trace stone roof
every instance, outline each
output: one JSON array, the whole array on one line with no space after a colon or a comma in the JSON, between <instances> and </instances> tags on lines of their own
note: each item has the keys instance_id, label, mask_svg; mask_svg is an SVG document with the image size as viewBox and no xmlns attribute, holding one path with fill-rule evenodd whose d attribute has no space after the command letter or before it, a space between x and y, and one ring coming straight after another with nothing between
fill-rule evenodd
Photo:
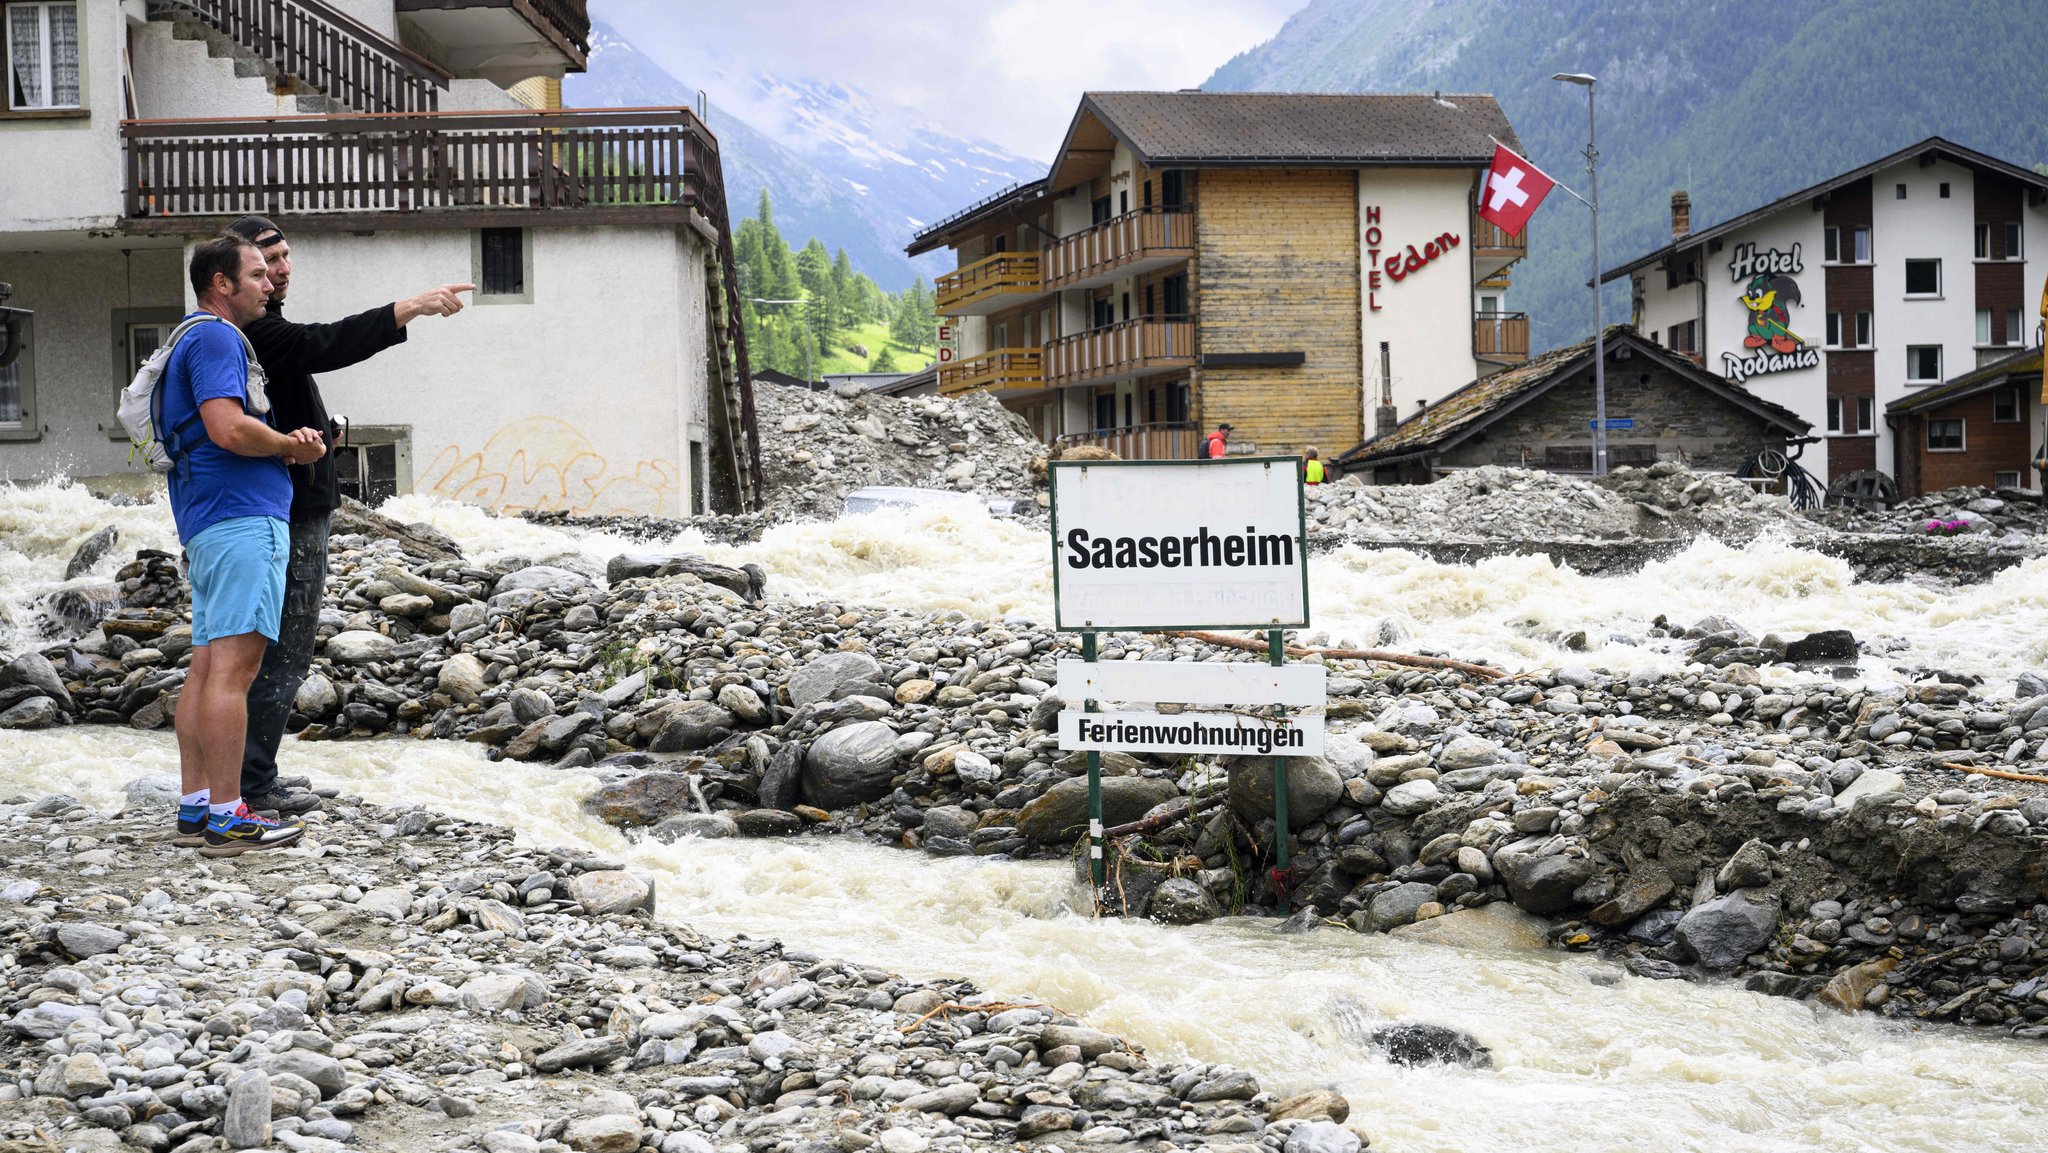
<instances>
[{"instance_id":1,"label":"stone roof","mask_svg":"<svg viewBox=\"0 0 2048 1153\"><path fill-rule=\"evenodd\" d=\"M1895 401L1886 406L1887 413L1903 414L1923 411L1991 389L2024 380L2038 384L2043 373L2044 351L2041 346L2017 352L1936 386Z\"/></svg>"},{"instance_id":2,"label":"stone roof","mask_svg":"<svg viewBox=\"0 0 2048 1153\"><path fill-rule=\"evenodd\" d=\"M1461 388L1399 424L1392 432L1356 447L1338 458L1339 463L1351 467L1446 450L1494 421L1498 416L1590 367L1594 341L1590 339L1539 354L1523 364L1485 376ZM1611 325L1604 334L1608 359L1623 346L1666 367L1676 375L1752 411L1794 435L1804 435L1812 425L1790 409L1752 394L1746 389L1645 338L1627 324Z\"/></svg>"},{"instance_id":3,"label":"stone roof","mask_svg":"<svg viewBox=\"0 0 2048 1153\"><path fill-rule=\"evenodd\" d=\"M1342 166L1427 163L1488 163L1494 152L1493 138L1520 150L1512 128L1494 96L1474 94L1314 94L1178 92L1092 92L1085 94L1076 120L1092 111L1147 164L1154 167L1274 164Z\"/></svg>"}]
</instances>

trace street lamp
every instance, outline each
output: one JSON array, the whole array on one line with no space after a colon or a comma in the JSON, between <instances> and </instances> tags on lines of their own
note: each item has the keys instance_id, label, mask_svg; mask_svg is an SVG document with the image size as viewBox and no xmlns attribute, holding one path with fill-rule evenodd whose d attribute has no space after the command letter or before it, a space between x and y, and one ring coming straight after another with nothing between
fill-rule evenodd
<instances>
[{"instance_id":1,"label":"street lamp","mask_svg":"<svg viewBox=\"0 0 2048 1153\"><path fill-rule=\"evenodd\" d=\"M815 383L812 370L812 347L815 343L815 339L810 312L807 308L804 313L807 334L806 349L806 384ZM759 305L801 305L809 303L805 298L785 299L748 298L749 302Z\"/></svg>"},{"instance_id":2,"label":"street lamp","mask_svg":"<svg viewBox=\"0 0 2048 1153\"><path fill-rule=\"evenodd\" d=\"M1596 77L1583 73L1559 73L1552 76L1553 80L1584 87L1588 95L1589 142L1584 152L1587 172L1590 178L1592 233L1592 286L1595 312L1595 418L1593 424L1594 476L1605 476L1608 472L1606 413L1604 382L1604 322L1601 299L1598 214L1597 141L1594 95Z\"/></svg>"}]
</instances>

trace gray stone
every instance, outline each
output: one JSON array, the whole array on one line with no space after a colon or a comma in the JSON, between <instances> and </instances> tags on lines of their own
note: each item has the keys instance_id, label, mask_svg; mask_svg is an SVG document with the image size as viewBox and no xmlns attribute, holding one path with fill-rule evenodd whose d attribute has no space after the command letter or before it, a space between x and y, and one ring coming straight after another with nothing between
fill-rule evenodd
<instances>
[{"instance_id":1,"label":"gray stone","mask_svg":"<svg viewBox=\"0 0 2048 1153\"><path fill-rule=\"evenodd\" d=\"M579 874L570 883L571 896L590 915L595 916L627 912L651 904L653 891L649 882L625 870L602 870Z\"/></svg>"},{"instance_id":2,"label":"gray stone","mask_svg":"<svg viewBox=\"0 0 2048 1153\"><path fill-rule=\"evenodd\" d=\"M1356 1134L1336 1123L1325 1120L1316 1120L1297 1125L1287 1136L1282 1146L1282 1153L1356 1153L1363 1148L1363 1142Z\"/></svg>"},{"instance_id":3,"label":"gray stone","mask_svg":"<svg viewBox=\"0 0 2048 1153\"><path fill-rule=\"evenodd\" d=\"M341 1062L332 1056L306 1049L291 1049L272 1058L265 1067L265 1071L272 1076L288 1074L302 1078L317 1088L323 1098L331 1098L347 1087L347 1074Z\"/></svg>"},{"instance_id":4,"label":"gray stone","mask_svg":"<svg viewBox=\"0 0 2048 1153\"><path fill-rule=\"evenodd\" d=\"M813 740L806 754L801 793L807 801L828 811L882 798L891 790L898 760L895 730L881 721L865 721L844 725Z\"/></svg>"},{"instance_id":5,"label":"gray stone","mask_svg":"<svg viewBox=\"0 0 2048 1153\"><path fill-rule=\"evenodd\" d=\"M1686 912L1677 925L1677 942L1705 968L1716 970L1732 969L1742 964L1746 957L1764 949L1771 941L1779 920L1779 910L1775 901L1753 890L1743 890L1702 903Z\"/></svg>"},{"instance_id":6,"label":"gray stone","mask_svg":"<svg viewBox=\"0 0 2048 1153\"><path fill-rule=\"evenodd\" d=\"M460 1004L472 1012L501 1012L536 1007L546 1002L547 984L535 975L515 972L478 974L465 982L460 989Z\"/></svg>"},{"instance_id":7,"label":"gray stone","mask_svg":"<svg viewBox=\"0 0 2048 1153\"><path fill-rule=\"evenodd\" d=\"M717 703L733 716L750 725L763 725L770 719L766 705L752 689L744 685L728 684L718 689Z\"/></svg>"},{"instance_id":8,"label":"gray stone","mask_svg":"<svg viewBox=\"0 0 2048 1153\"><path fill-rule=\"evenodd\" d=\"M798 707L837 698L870 686L883 683L885 679L879 664L869 654L854 652L834 652L820 655L791 674L787 683L787 690L792 704Z\"/></svg>"},{"instance_id":9,"label":"gray stone","mask_svg":"<svg viewBox=\"0 0 2048 1153\"><path fill-rule=\"evenodd\" d=\"M1837 629L1820 631L1786 643L1786 661L1794 662L1815 661L1856 661L1861 654L1855 637L1849 630Z\"/></svg>"},{"instance_id":10,"label":"gray stone","mask_svg":"<svg viewBox=\"0 0 2048 1153\"><path fill-rule=\"evenodd\" d=\"M1338 770L1319 758L1289 757L1281 759L1287 774L1288 796L1288 823L1291 830L1299 831L1322 817L1344 797L1344 781ZM1228 768L1228 804L1239 816L1252 822L1272 818L1274 812L1273 759L1264 757L1232 758Z\"/></svg>"},{"instance_id":11,"label":"gray stone","mask_svg":"<svg viewBox=\"0 0 2048 1153\"><path fill-rule=\"evenodd\" d=\"M568 1042L539 1054L535 1060L535 1068L541 1073L555 1073L566 1069L606 1065L628 1055L627 1041L612 1034Z\"/></svg>"},{"instance_id":12,"label":"gray stone","mask_svg":"<svg viewBox=\"0 0 2048 1153\"><path fill-rule=\"evenodd\" d=\"M1489 1069L1492 1065L1490 1050L1470 1035L1448 1027L1414 1022L1404 1022L1375 1029L1368 1039L1394 1063L1407 1066L1442 1064Z\"/></svg>"},{"instance_id":13,"label":"gray stone","mask_svg":"<svg viewBox=\"0 0 2048 1153\"><path fill-rule=\"evenodd\" d=\"M443 663L437 674L436 683L438 689L458 703L471 704L478 702L485 687L485 667L477 657L469 653L458 653Z\"/></svg>"},{"instance_id":14,"label":"gray stone","mask_svg":"<svg viewBox=\"0 0 2048 1153\"><path fill-rule=\"evenodd\" d=\"M65 581L74 580L86 574L119 540L119 532L115 526L108 525L96 532L77 548L67 563L65 570Z\"/></svg>"},{"instance_id":15,"label":"gray stone","mask_svg":"<svg viewBox=\"0 0 2048 1153\"><path fill-rule=\"evenodd\" d=\"M262 1071L250 1070L237 1075L230 1083L226 1110L222 1117L221 1134L230 1149L260 1148L269 1142L271 1132L272 1094L268 1079Z\"/></svg>"},{"instance_id":16,"label":"gray stone","mask_svg":"<svg viewBox=\"0 0 2048 1153\"><path fill-rule=\"evenodd\" d=\"M1199 923L1221 915L1221 909L1214 897L1201 884L1188 877L1167 878L1154 892L1149 905L1148 915L1152 920L1167 924L1181 925Z\"/></svg>"},{"instance_id":17,"label":"gray stone","mask_svg":"<svg viewBox=\"0 0 2048 1153\"><path fill-rule=\"evenodd\" d=\"M1724 892L1767 885L1771 881L1770 850L1761 840L1751 839L1743 844L1717 874L1717 887Z\"/></svg>"},{"instance_id":18,"label":"gray stone","mask_svg":"<svg viewBox=\"0 0 2048 1153\"><path fill-rule=\"evenodd\" d=\"M128 940L127 934L117 929L92 923L64 923L57 928L56 934L59 943L71 957L82 959L113 952Z\"/></svg>"},{"instance_id":19,"label":"gray stone","mask_svg":"<svg viewBox=\"0 0 2048 1153\"><path fill-rule=\"evenodd\" d=\"M363 630L352 630L338 633L328 639L325 646L325 653L330 660L340 664L358 664L391 659L397 648L397 642L382 634Z\"/></svg>"},{"instance_id":20,"label":"gray stone","mask_svg":"<svg viewBox=\"0 0 2048 1153\"><path fill-rule=\"evenodd\" d=\"M959 806L945 805L926 810L922 831L926 837L940 836L963 840L970 836L979 823L978 814Z\"/></svg>"},{"instance_id":21,"label":"gray stone","mask_svg":"<svg viewBox=\"0 0 2048 1153\"><path fill-rule=\"evenodd\" d=\"M750 837L788 836L801 832L804 826L804 818L791 811L765 808L740 811L732 817L734 835Z\"/></svg>"},{"instance_id":22,"label":"gray stone","mask_svg":"<svg viewBox=\"0 0 2048 1153\"><path fill-rule=\"evenodd\" d=\"M1442 800L1442 794L1435 780L1419 779L1397 784L1387 790L1381 801L1382 810L1394 816L1406 817L1414 816L1431 809Z\"/></svg>"},{"instance_id":23,"label":"gray stone","mask_svg":"<svg viewBox=\"0 0 2048 1153\"><path fill-rule=\"evenodd\" d=\"M1900 775L1889 770L1874 768L1865 769L1847 788L1836 793L1832 804L1838 809L1849 809L1865 797L1889 796L1904 791L1905 779Z\"/></svg>"},{"instance_id":24,"label":"gray stone","mask_svg":"<svg viewBox=\"0 0 2048 1153\"><path fill-rule=\"evenodd\" d=\"M493 593L498 594L516 590L573 590L593 585L589 577L560 567L544 565L533 565L508 574L498 580Z\"/></svg>"},{"instance_id":25,"label":"gray stone","mask_svg":"<svg viewBox=\"0 0 2048 1153\"><path fill-rule=\"evenodd\" d=\"M791 740L778 746L764 769L758 795L762 807L792 811L799 801L803 770L803 746Z\"/></svg>"},{"instance_id":26,"label":"gray stone","mask_svg":"<svg viewBox=\"0 0 2048 1153\"><path fill-rule=\"evenodd\" d=\"M1043 1051L1071 1045L1076 1048L1085 1060L1093 1060L1117 1048L1117 1039L1108 1033L1080 1026L1047 1025L1042 1032L1039 1045Z\"/></svg>"},{"instance_id":27,"label":"gray stone","mask_svg":"<svg viewBox=\"0 0 2048 1153\"><path fill-rule=\"evenodd\" d=\"M0 669L0 688L32 688L55 701L65 712L74 711L74 704L60 676L50 661L39 653L31 650L22 653Z\"/></svg>"},{"instance_id":28,"label":"gray stone","mask_svg":"<svg viewBox=\"0 0 2048 1153\"><path fill-rule=\"evenodd\" d=\"M1376 894L1368 907L1368 920L1373 931L1383 931L1413 922L1421 905L1437 900L1435 885L1418 882L1406 882Z\"/></svg>"},{"instance_id":29,"label":"gray stone","mask_svg":"<svg viewBox=\"0 0 2048 1153\"><path fill-rule=\"evenodd\" d=\"M686 701L675 707L649 746L650 750L656 752L688 751L708 747L731 735L735 719L733 714L716 704L706 701Z\"/></svg>"},{"instance_id":30,"label":"gray stone","mask_svg":"<svg viewBox=\"0 0 2048 1153\"><path fill-rule=\"evenodd\" d=\"M706 839L730 838L740 834L735 815L724 813L677 813L663 819L653 827L653 836L665 842L672 842L683 837L696 837Z\"/></svg>"},{"instance_id":31,"label":"gray stone","mask_svg":"<svg viewBox=\"0 0 2048 1153\"><path fill-rule=\"evenodd\" d=\"M1016 823L1019 833L1031 840L1043 844L1065 842L1086 831L1089 817L1087 779L1071 778L1058 783L1022 808ZM1181 795L1172 781L1156 778L1134 777L1105 777L1101 782L1104 826L1113 826L1139 819L1156 806Z\"/></svg>"},{"instance_id":32,"label":"gray stone","mask_svg":"<svg viewBox=\"0 0 2048 1153\"><path fill-rule=\"evenodd\" d=\"M1478 737L1467 735L1453 738L1436 757L1436 768L1445 772L1496 764L1500 759L1500 749L1495 743Z\"/></svg>"},{"instance_id":33,"label":"gray stone","mask_svg":"<svg viewBox=\"0 0 2048 1153\"><path fill-rule=\"evenodd\" d=\"M0 712L0 728L26 730L46 728L59 724L64 717L60 704L53 698L39 695L27 698Z\"/></svg>"},{"instance_id":34,"label":"gray stone","mask_svg":"<svg viewBox=\"0 0 2048 1153\"><path fill-rule=\"evenodd\" d=\"M911 1111L934 1112L950 1116L964 1113L981 1101L981 1090L971 1083L958 1083L910 1096L899 1103L900 1108Z\"/></svg>"},{"instance_id":35,"label":"gray stone","mask_svg":"<svg viewBox=\"0 0 2048 1153\"><path fill-rule=\"evenodd\" d=\"M316 671L309 674L298 690L295 698L294 707L303 716L316 719L328 716L337 708L340 702L338 691L331 680L322 673Z\"/></svg>"},{"instance_id":36,"label":"gray stone","mask_svg":"<svg viewBox=\"0 0 2048 1153\"><path fill-rule=\"evenodd\" d=\"M562 1140L573 1150L583 1153L632 1153L640 1147L641 1125L637 1115L614 1113L571 1120L562 1132Z\"/></svg>"},{"instance_id":37,"label":"gray stone","mask_svg":"<svg viewBox=\"0 0 2048 1153\"><path fill-rule=\"evenodd\" d=\"M1496 871L1505 883L1515 904L1526 911L1541 916L1554 915L1574 905L1573 892L1593 875L1595 867L1589 860L1560 854L1537 856L1503 851L1495 855L1493 863Z\"/></svg>"}]
</instances>

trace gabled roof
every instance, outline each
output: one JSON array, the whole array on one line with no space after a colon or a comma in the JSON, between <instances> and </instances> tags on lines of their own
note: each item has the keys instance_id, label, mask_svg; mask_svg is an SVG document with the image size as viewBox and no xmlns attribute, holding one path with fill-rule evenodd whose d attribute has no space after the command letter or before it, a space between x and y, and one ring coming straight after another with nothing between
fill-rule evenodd
<instances>
[{"instance_id":1,"label":"gabled roof","mask_svg":"<svg viewBox=\"0 0 2048 1153\"><path fill-rule=\"evenodd\" d=\"M907 255L914 257L948 244L953 236L978 229L992 219L1011 212L1043 197L1046 189L1046 178L1012 185L917 232L905 250Z\"/></svg>"},{"instance_id":2,"label":"gabled roof","mask_svg":"<svg viewBox=\"0 0 2048 1153\"><path fill-rule=\"evenodd\" d=\"M1590 340L1539 354L1524 364L1481 377L1399 424L1392 432L1358 446L1338 458L1338 463L1348 467L1447 451L1504 416L1591 367L1594 341ZM1762 398L1647 339L1625 324L1611 325L1605 333L1605 350L1610 361L1622 347L1661 365L1675 375L1796 435L1804 435L1812 426L1790 409Z\"/></svg>"},{"instance_id":3,"label":"gabled roof","mask_svg":"<svg viewBox=\"0 0 2048 1153\"><path fill-rule=\"evenodd\" d=\"M1793 193L1707 229L1689 233L1686 237L1601 274L1602 282L1611 281L1662 261L1679 251L1694 248L1808 200L1822 196L1906 161L1929 155L1975 169L1992 171L2033 187L2037 197L2048 194L2048 177L1937 137L1931 137L1851 171Z\"/></svg>"},{"instance_id":4,"label":"gabled roof","mask_svg":"<svg viewBox=\"0 0 2048 1153\"><path fill-rule=\"evenodd\" d=\"M2043 372L2044 352L2042 346L2021 351L1954 378L1940 385L1890 403L1886 408L1887 414L1902 415L1925 411L1999 387L2022 382L2039 385Z\"/></svg>"},{"instance_id":5,"label":"gabled roof","mask_svg":"<svg viewBox=\"0 0 2048 1153\"><path fill-rule=\"evenodd\" d=\"M1479 94L1350 94L1175 92L1120 92L1086 92L1048 177L1050 189L1061 189L1078 130L1093 117L1149 167L1441 165L1486 165L1492 158L1495 138L1519 151L1519 142L1494 96Z\"/></svg>"}]
</instances>

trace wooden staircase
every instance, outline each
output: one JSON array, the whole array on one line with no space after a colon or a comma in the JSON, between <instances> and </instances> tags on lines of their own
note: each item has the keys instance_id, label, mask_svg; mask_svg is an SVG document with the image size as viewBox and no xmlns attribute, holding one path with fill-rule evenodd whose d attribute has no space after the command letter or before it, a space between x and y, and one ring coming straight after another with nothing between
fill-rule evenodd
<instances>
[{"instance_id":1,"label":"wooden staircase","mask_svg":"<svg viewBox=\"0 0 2048 1153\"><path fill-rule=\"evenodd\" d=\"M436 112L440 93L452 78L446 71L320 0L149 0L149 17L171 21L175 38L206 40L210 56L234 56L237 76L265 78L274 91L296 93L300 112L314 114L352 111L374 113Z\"/></svg>"}]
</instances>

